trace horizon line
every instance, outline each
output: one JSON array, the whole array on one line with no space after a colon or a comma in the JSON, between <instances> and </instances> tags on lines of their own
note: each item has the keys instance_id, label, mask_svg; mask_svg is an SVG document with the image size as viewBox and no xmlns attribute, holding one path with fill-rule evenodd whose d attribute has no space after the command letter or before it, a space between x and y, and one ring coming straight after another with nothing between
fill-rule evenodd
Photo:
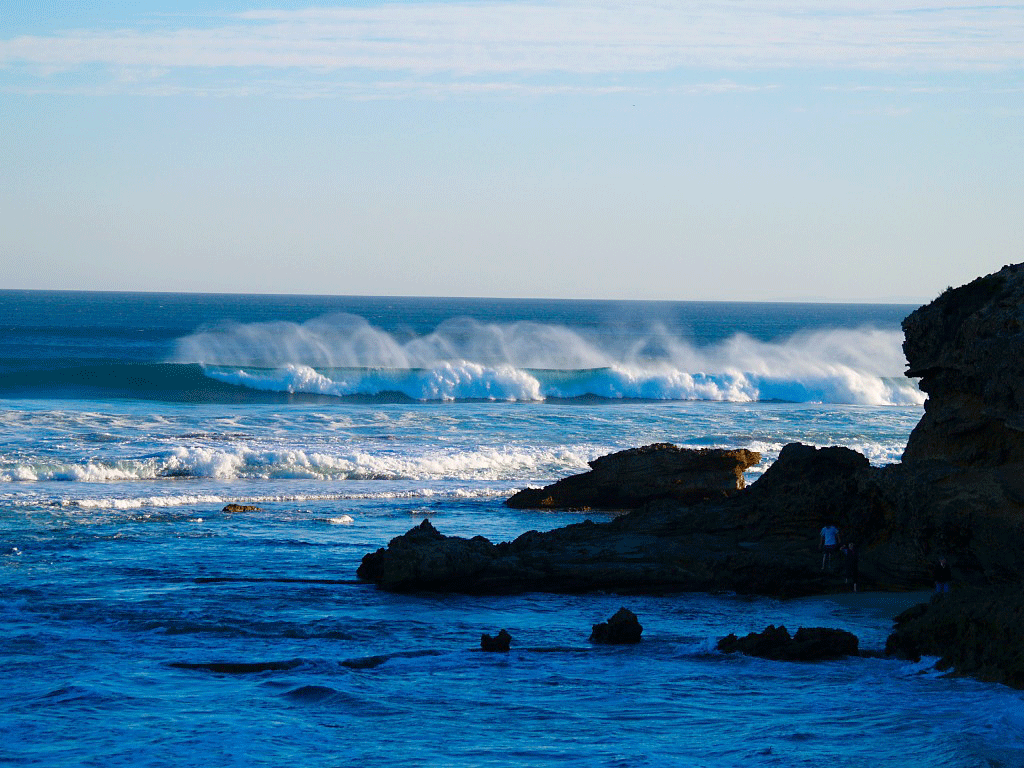
<instances>
[{"instance_id":1,"label":"horizon line","mask_svg":"<svg viewBox=\"0 0 1024 768\"><path fill-rule=\"evenodd\" d=\"M676 298L619 298L597 297L533 296L492 296L474 295L446 296L419 294L353 293L305 293L297 291L222 291L145 289L55 288L0 287L0 293L64 293L87 294L207 296L260 297L353 298L488 301L522 301L526 302L545 301L629 303L711 303L734 304L812 304L922 306L937 298L926 299L899 297L856 299L837 299L818 296L800 297L784 297L768 299Z\"/></svg>"}]
</instances>

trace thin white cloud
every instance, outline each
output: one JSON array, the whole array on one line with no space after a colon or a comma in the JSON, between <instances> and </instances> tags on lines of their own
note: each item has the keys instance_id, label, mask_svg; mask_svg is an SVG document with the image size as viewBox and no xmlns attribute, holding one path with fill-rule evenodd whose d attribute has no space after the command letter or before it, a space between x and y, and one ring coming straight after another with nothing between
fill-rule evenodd
<instances>
[{"instance_id":1,"label":"thin white cloud","mask_svg":"<svg viewBox=\"0 0 1024 768\"><path fill-rule=\"evenodd\" d=\"M72 30L0 40L0 66L11 76L45 78L61 74L130 84L186 76L238 76L238 71L277 72L293 80L330 77L384 81L390 72L434 80L432 87L451 89L472 79L544 79L527 87L568 87L577 78L634 77L686 69L735 71L795 69L888 70L928 72L1020 70L1024 65L1024 6L965 2L945 6L875 0L820 2L764 0L711 0L695 3L593 1L505 2L488 0L470 3L389 3L377 6L253 11L217 17L150 17L136 28Z\"/></svg>"}]
</instances>

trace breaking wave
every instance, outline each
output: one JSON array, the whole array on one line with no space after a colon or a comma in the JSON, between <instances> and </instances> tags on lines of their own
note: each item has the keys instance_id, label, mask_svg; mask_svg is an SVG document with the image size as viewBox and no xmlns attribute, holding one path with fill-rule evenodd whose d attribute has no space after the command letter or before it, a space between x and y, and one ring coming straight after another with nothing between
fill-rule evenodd
<instances>
[{"instance_id":1,"label":"breaking wave","mask_svg":"<svg viewBox=\"0 0 1024 768\"><path fill-rule=\"evenodd\" d=\"M640 335L612 329L589 331L528 322L488 324L464 318L447 321L426 335L388 333L353 315L331 315L299 324L287 322L236 324L196 333L177 341L173 363L199 365L207 378L255 392L347 398L398 398L420 401L492 400L497 401L534 401L587 398L669 400L821 402L868 405L921 405L925 398L914 382L903 377L902 333L872 328L812 330L774 341L761 341L740 333L714 345L698 346L656 325Z\"/></svg>"}]
</instances>

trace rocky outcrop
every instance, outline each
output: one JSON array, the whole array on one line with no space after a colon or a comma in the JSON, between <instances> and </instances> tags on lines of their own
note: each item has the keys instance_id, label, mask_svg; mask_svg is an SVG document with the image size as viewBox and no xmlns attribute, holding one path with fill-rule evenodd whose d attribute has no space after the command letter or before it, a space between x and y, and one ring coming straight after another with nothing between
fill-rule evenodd
<instances>
[{"instance_id":1,"label":"rocky outcrop","mask_svg":"<svg viewBox=\"0 0 1024 768\"><path fill-rule=\"evenodd\" d=\"M834 660L849 656L857 656L859 652L859 641L856 636L845 630L826 628L799 628L793 637L784 626L777 627L770 625L760 633L751 633L740 639L733 633L719 640L716 649L728 653L737 652L770 660L787 661L811 661Z\"/></svg>"},{"instance_id":2,"label":"rocky outcrop","mask_svg":"<svg viewBox=\"0 0 1024 768\"><path fill-rule=\"evenodd\" d=\"M398 591L412 589L446 591L461 591L459 585L476 586L469 591L494 592L511 591L507 582L501 587L488 590L484 574L489 570L494 571L500 569L495 546L482 536L469 539L442 536L428 520L424 520L419 526L402 535L391 540L387 548L365 556L357 572L360 578L375 582L386 589Z\"/></svg>"},{"instance_id":3,"label":"rocky outcrop","mask_svg":"<svg viewBox=\"0 0 1024 768\"><path fill-rule=\"evenodd\" d=\"M929 395L924 416L910 437L903 459L907 464L933 460L964 467L999 467L1024 464L1024 264L1017 264L946 292L929 304L917 310L903 321L904 349L908 362L907 376L920 377L919 387Z\"/></svg>"},{"instance_id":4,"label":"rocky outcrop","mask_svg":"<svg viewBox=\"0 0 1024 768\"><path fill-rule=\"evenodd\" d=\"M930 603L915 606L896 617L895 632L887 639L886 652L899 658L918 660L923 656L938 656L937 668L959 675L968 675L984 681L1001 683L1024 690L1024 654L1020 641L1024 634L1024 598L1018 585L1010 588L994 589L965 588L934 596Z\"/></svg>"},{"instance_id":5,"label":"rocky outcrop","mask_svg":"<svg viewBox=\"0 0 1024 768\"><path fill-rule=\"evenodd\" d=\"M357 576L394 591L428 590L479 593L503 593L527 591L579 592L598 589L627 592L736 590L740 592L780 595L805 595L841 588L840 573L821 573L817 547L818 533L827 520L838 520L842 526L856 518L865 529L872 508L863 506L861 487L872 470L862 455L844 448L816 448L794 444L786 446L764 476L747 490L723 501L683 505L665 499L602 524L587 521L546 532L529 531L511 542L495 544L480 536L470 539L442 535L427 521L364 557Z\"/></svg>"},{"instance_id":6,"label":"rocky outcrop","mask_svg":"<svg viewBox=\"0 0 1024 768\"><path fill-rule=\"evenodd\" d=\"M688 504L711 499L720 499L736 493L744 487L744 471L760 462L761 454L746 450L688 449L664 443L621 451L590 461L591 471L562 479L541 489L524 489L505 501L508 506L516 508L632 509L658 499L669 499Z\"/></svg>"},{"instance_id":7,"label":"rocky outcrop","mask_svg":"<svg viewBox=\"0 0 1024 768\"><path fill-rule=\"evenodd\" d=\"M599 644L634 644L640 642L643 628L635 614L623 606L608 621L593 625L590 641Z\"/></svg>"}]
</instances>

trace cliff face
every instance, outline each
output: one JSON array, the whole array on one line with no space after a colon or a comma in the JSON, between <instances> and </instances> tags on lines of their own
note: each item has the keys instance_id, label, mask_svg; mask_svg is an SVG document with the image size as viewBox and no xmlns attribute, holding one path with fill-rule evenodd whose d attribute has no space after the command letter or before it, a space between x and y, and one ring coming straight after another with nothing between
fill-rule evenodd
<instances>
[{"instance_id":1,"label":"cliff face","mask_svg":"<svg viewBox=\"0 0 1024 768\"><path fill-rule=\"evenodd\" d=\"M909 464L933 460L969 467L990 467L1024 463L1024 264L1010 266L958 288L948 290L937 299L908 316L903 323L909 377L920 377L920 388L929 395L924 416L911 435L902 461Z\"/></svg>"}]
</instances>

